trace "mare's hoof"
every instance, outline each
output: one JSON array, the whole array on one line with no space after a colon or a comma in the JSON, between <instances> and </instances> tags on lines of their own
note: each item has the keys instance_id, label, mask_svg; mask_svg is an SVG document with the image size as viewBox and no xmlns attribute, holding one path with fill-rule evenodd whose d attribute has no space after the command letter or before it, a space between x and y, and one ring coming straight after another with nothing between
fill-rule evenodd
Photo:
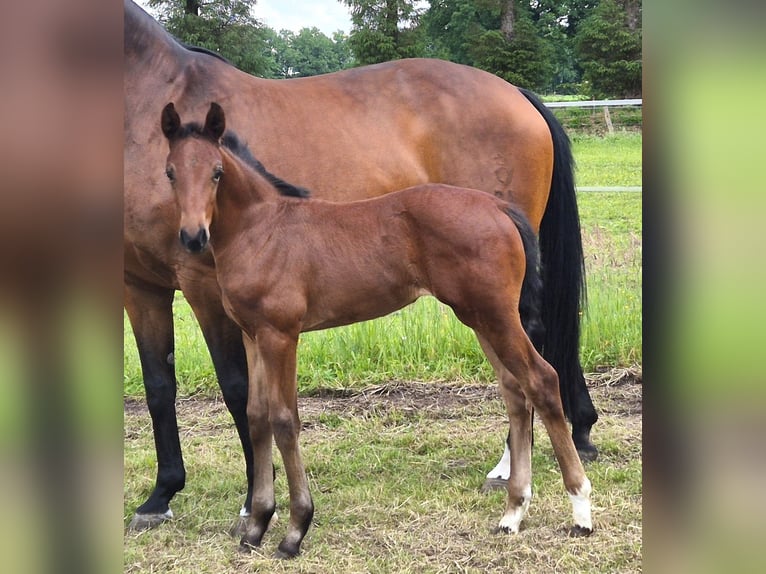
<instances>
[{"instance_id":1,"label":"mare's hoof","mask_svg":"<svg viewBox=\"0 0 766 574\"><path fill-rule=\"evenodd\" d=\"M233 538L240 538L246 533L247 529L247 522L248 518L245 516L239 516L232 525L229 530L229 535Z\"/></svg>"},{"instance_id":2,"label":"mare's hoof","mask_svg":"<svg viewBox=\"0 0 766 574\"><path fill-rule=\"evenodd\" d=\"M498 490L507 490L508 486L508 480L496 477L492 478L487 478L481 488L481 492L485 493Z\"/></svg>"},{"instance_id":3,"label":"mare's hoof","mask_svg":"<svg viewBox=\"0 0 766 574\"><path fill-rule=\"evenodd\" d=\"M299 552L299 546L289 544L284 541L282 541L275 552L274 557L278 559L291 559L297 556Z\"/></svg>"},{"instance_id":4,"label":"mare's hoof","mask_svg":"<svg viewBox=\"0 0 766 574\"><path fill-rule=\"evenodd\" d=\"M154 513L144 514L136 513L129 524L128 530L134 532L139 532L155 528L173 517L173 512L169 509L164 513Z\"/></svg>"},{"instance_id":5,"label":"mare's hoof","mask_svg":"<svg viewBox=\"0 0 766 574\"><path fill-rule=\"evenodd\" d=\"M569 537L588 537L593 533L593 529L577 525L574 526L569 529Z\"/></svg>"},{"instance_id":6,"label":"mare's hoof","mask_svg":"<svg viewBox=\"0 0 766 574\"><path fill-rule=\"evenodd\" d=\"M588 442L588 443L580 445L576 444L576 448L579 456L582 462L588 462L595 461L598 457L599 452L597 448L592 443Z\"/></svg>"}]
</instances>

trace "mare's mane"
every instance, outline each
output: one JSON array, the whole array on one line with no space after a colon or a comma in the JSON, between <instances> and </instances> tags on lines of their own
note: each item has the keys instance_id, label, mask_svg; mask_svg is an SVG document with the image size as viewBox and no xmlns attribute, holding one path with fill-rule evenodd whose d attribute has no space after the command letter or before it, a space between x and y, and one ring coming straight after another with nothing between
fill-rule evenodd
<instances>
[{"instance_id":1,"label":"mare's mane","mask_svg":"<svg viewBox=\"0 0 766 574\"><path fill-rule=\"evenodd\" d=\"M311 194L309 190L292 184L269 172L259 160L255 158L247 145L239 139L235 132L227 130L221 138L220 145L224 147L267 180L272 185L276 188L280 195L299 198L309 198ZM198 137L211 141L210 137L204 130L203 126L197 122L190 122L179 127L174 139L182 139L190 137ZM212 142L218 144L220 142Z\"/></svg>"},{"instance_id":2,"label":"mare's mane","mask_svg":"<svg viewBox=\"0 0 766 574\"><path fill-rule=\"evenodd\" d=\"M220 54L216 52L209 49L194 45L188 44L173 36L173 39L183 47L188 50L192 52L204 54L211 56L228 64L234 66L231 62Z\"/></svg>"}]
</instances>

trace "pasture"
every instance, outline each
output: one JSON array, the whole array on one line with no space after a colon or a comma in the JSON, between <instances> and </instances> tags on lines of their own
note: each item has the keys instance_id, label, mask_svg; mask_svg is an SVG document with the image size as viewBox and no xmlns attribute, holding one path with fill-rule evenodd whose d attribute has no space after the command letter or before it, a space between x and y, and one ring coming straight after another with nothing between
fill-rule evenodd
<instances>
[{"instance_id":1,"label":"pasture","mask_svg":"<svg viewBox=\"0 0 766 574\"><path fill-rule=\"evenodd\" d=\"M450 311L429 298L381 320L302 336L299 351L300 406L304 429L301 439L317 512L299 560L277 565L269 559L286 521L279 521L259 552L247 557L236 553L236 541L225 534L243 502L244 466L232 422L221 402L212 367L193 316L180 294L176 299L176 365L179 384L179 422L188 475L187 486L172 502L176 519L154 531L125 535L125 571L225 572L247 570L322 572L557 571L640 571L641 540L641 193L580 193L579 197L588 279L588 309L583 318L582 360L586 372L606 374L588 376L593 399L601 417L592 434L602 456L585 467L594 486L593 513L596 532L588 539L567 539L564 529L569 520L568 503L546 434L537 422L533 461L534 497L522 532L514 538L490 533L503 511L505 493L479 493L484 476L498 458L507 426L491 373L471 333L456 321ZM125 522L153 486L155 464L150 422L143 397L140 370L130 327L125 318ZM641 185L641 134L619 133L610 137L574 136L573 143L579 186ZM286 482L276 455L278 511L286 517Z\"/></svg>"}]
</instances>

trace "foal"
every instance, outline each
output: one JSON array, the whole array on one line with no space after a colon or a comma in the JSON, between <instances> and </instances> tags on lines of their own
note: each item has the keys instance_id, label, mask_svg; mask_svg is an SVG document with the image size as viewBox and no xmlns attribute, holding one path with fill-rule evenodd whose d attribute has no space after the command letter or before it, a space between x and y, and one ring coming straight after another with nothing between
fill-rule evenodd
<instances>
[{"instance_id":1,"label":"foal","mask_svg":"<svg viewBox=\"0 0 766 574\"><path fill-rule=\"evenodd\" d=\"M225 115L218 103L211 104L204 124L182 124L172 102L162 112L161 125L170 147L166 168L181 214L179 238L189 251L200 252L210 243L226 312L242 329L250 373L248 415L255 465L253 505L241 545L259 546L275 509L272 467L272 436L282 454L289 486L290 524L276 554L281 557L295 557L312 520L314 509L298 444L300 425L297 409L296 354L299 333L358 322L386 315L429 293L451 307L459 319L474 330L487 357L501 375L500 388L509 416L512 460L507 506L498 527L505 532L517 532L531 500L531 411L536 408L549 434L573 507L575 534L591 533L590 486L566 425L554 369L536 352L521 323L532 333L540 323L537 299L540 288L535 237L525 219L504 202L483 192L434 184L418 186L370 200L342 204L308 199L304 190L293 187L265 171L233 134L225 131Z\"/></svg>"}]
</instances>

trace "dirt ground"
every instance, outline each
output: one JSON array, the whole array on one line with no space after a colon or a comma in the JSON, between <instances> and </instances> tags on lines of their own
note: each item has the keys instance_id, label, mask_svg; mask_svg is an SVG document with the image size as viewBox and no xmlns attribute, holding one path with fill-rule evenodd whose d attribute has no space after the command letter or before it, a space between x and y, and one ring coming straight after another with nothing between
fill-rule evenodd
<instances>
[{"instance_id":1,"label":"dirt ground","mask_svg":"<svg viewBox=\"0 0 766 574\"><path fill-rule=\"evenodd\" d=\"M314 396L299 398L299 411L305 427L314 424L320 414L334 413L339 415L360 416L371 413L378 415L391 411L411 412L432 419L454 418L479 408L498 398L497 385L402 381L369 387L361 391L323 391ZM591 374L586 377L590 393L601 415L620 417L626 425L641 425L642 411L642 374L640 369L614 369L601 373ZM220 397L190 397L181 399L184 411L193 419L204 420L204 414L225 408ZM125 415L131 415L146 411L145 400L128 398L124 405ZM197 428L198 432L205 430Z\"/></svg>"}]
</instances>

